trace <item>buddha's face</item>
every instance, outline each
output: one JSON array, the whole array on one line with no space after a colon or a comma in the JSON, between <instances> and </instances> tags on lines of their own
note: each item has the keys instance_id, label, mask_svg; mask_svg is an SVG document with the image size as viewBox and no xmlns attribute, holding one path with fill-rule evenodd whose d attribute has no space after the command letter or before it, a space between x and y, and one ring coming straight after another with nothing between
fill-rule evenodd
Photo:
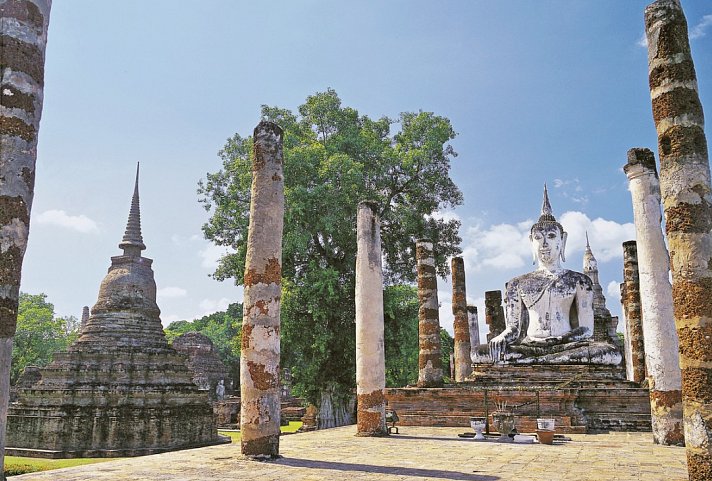
<instances>
[{"instance_id":1,"label":"buddha's face","mask_svg":"<svg viewBox=\"0 0 712 481\"><path fill-rule=\"evenodd\" d=\"M531 233L530 238L536 255L539 261L545 264L549 265L557 263L561 253L563 242L562 233L556 225L546 225L542 228L536 229Z\"/></svg>"}]
</instances>

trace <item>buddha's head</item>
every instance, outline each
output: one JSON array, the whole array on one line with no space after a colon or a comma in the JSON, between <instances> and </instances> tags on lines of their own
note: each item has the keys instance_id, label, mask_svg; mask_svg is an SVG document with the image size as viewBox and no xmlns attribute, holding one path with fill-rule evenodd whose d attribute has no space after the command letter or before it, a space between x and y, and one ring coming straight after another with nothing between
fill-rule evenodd
<instances>
[{"instance_id":1,"label":"buddha's head","mask_svg":"<svg viewBox=\"0 0 712 481\"><path fill-rule=\"evenodd\" d=\"M541 214L538 221L532 226L529 237L532 247L533 260L548 266L559 265L559 259L565 262L565 249L567 234L560 223L554 217L548 197L548 193L545 184L544 189L544 196Z\"/></svg>"}]
</instances>

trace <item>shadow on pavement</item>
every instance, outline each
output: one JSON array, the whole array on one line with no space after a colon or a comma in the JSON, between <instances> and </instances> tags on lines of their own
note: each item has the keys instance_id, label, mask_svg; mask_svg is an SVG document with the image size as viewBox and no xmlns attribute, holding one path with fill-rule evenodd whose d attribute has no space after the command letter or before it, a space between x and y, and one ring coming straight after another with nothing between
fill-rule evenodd
<instances>
[{"instance_id":1,"label":"shadow on pavement","mask_svg":"<svg viewBox=\"0 0 712 481\"><path fill-rule=\"evenodd\" d=\"M423 478L431 478L461 481L494 481L502 479L496 476L471 474L453 471L436 470L390 466L383 466L326 461L321 461L308 459L288 458L284 458L273 461L274 464L302 468L323 469L343 471L353 471L386 475L407 476L411 476Z\"/></svg>"}]
</instances>

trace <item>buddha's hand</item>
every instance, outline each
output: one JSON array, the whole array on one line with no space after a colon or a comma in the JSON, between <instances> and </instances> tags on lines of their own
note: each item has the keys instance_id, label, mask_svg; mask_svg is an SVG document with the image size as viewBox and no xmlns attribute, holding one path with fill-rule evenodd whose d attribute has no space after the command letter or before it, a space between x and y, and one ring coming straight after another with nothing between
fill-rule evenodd
<instances>
[{"instance_id":1,"label":"buddha's hand","mask_svg":"<svg viewBox=\"0 0 712 481\"><path fill-rule=\"evenodd\" d=\"M493 363L504 359L507 343L506 332L504 332L490 340L489 345L490 355Z\"/></svg>"}]
</instances>

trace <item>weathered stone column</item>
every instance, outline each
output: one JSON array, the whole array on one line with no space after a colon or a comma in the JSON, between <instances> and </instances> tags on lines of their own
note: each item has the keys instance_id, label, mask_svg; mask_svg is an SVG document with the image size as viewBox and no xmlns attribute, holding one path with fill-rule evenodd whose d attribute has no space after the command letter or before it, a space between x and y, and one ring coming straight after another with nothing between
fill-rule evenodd
<instances>
[{"instance_id":1,"label":"weathered stone column","mask_svg":"<svg viewBox=\"0 0 712 481\"><path fill-rule=\"evenodd\" d=\"M443 370L442 366L438 295L437 291L437 276L433 251L433 242L427 239L421 239L416 242L416 252L418 283L419 313L419 355L418 359L419 367L417 387L443 387Z\"/></svg>"},{"instance_id":2,"label":"weathered stone column","mask_svg":"<svg viewBox=\"0 0 712 481\"><path fill-rule=\"evenodd\" d=\"M630 345L631 380L640 383L645 379L645 360L644 337L642 323L642 313L640 299L640 290L636 241L628 241L623 243L624 254L623 259L624 266L622 290L622 302L626 320L626 336Z\"/></svg>"},{"instance_id":3,"label":"weathered stone column","mask_svg":"<svg viewBox=\"0 0 712 481\"><path fill-rule=\"evenodd\" d=\"M385 418L385 362L384 339L383 282L381 252L380 221L377 214L378 206L372 202L365 201L358 204L357 219L357 249L355 299L356 329L356 371L357 393L357 436L387 436Z\"/></svg>"},{"instance_id":4,"label":"weathered stone column","mask_svg":"<svg viewBox=\"0 0 712 481\"><path fill-rule=\"evenodd\" d=\"M0 119L0 476L3 480L6 424L8 408L12 346L16 328L22 265L28 241L31 210L33 201L39 125L42 114L46 43L51 5L51 0L4 1L0 2Z\"/></svg>"},{"instance_id":5,"label":"weathered stone column","mask_svg":"<svg viewBox=\"0 0 712 481\"><path fill-rule=\"evenodd\" d=\"M275 457L279 455L280 417L280 390L279 385L281 265L284 206L283 156L282 147L282 129L274 123L263 121L254 129L254 134L250 218L244 279L244 307L240 367L241 393L241 449L243 455L258 457Z\"/></svg>"},{"instance_id":6,"label":"weathered stone column","mask_svg":"<svg viewBox=\"0 0 712 481\"><path fill-rule=\"evenodd\" d=\"M478 346L480 345L480 338L478 318L478 310L476 306L472 305L468 305L467 308L468 318L468 322L470 337L471 349L471 353Z\"/></svg>"},{"instance_id":7,"label":"weathered stone column","mask_svg":"<svg viewBox=\"0 0 712 481\"><path fill-rule=\"evenodd\" d=\"M451 262L452 276L452 307L454 318L453 328L454 332L455 382L464 382L472 370L470 338L467 310L466 289L465 280L464 259L461 257L454 257Z\"/></svg>"},{"instance_id":8,"label":"weathered stone column","mask_svg":"<svg viewBox=\"0 0 712 481\"><path fill-rule=\"evenodd\" d=\"M669 257L661 228L660 191L654 156L650 149L630 149L624 170L629 180L629 189L632 195L636 238L641 308L644 318L642 325L647 375L649 380L651 405L652 429L655 443L670 445L684 445L681 387L681 376L678 351L679 346L674 320L672 298L672 287L669 280Z\"/></svg>"},{"instance_id":9,"label":"weathered stone column","mask_svg":"<svg viewBox=\"0 0 712 481\"><path fill-rule=\"evenodd\" d=\"M506 326L503 306L502 305L502 294L500 290L485 291L485 320L489 330L487 337L488 342L493 338L500 334L504 330Z\"/></svg>"},{"instance_id":10,"label":"weathered stone column","mask_svg":"<svg viewBox=\"0 0 712 481\"><path fill-rule=\"evenodd\" d=\"M688 472L690 480L712 480L712 232L710 171L702 108L697 91L697 82L689 45L687 25L679 0L659 0L646 7L645 14L646 33L648 44L649 78L654 119L658 136L658 145L661 165L660 182L671 260L674 312L679 341Z\"/></svg>"}]
</instances>

